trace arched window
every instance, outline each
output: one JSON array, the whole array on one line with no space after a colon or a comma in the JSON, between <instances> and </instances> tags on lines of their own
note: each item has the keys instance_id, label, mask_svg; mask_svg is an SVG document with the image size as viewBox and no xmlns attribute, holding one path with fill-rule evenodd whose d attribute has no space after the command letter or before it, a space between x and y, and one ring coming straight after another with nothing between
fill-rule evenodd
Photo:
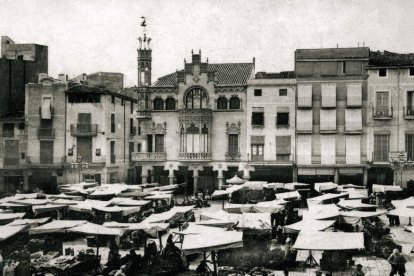
<instances>
[{"instance_id":1,"label":"arched window","mask_svg":"<svg viewBox=\"0 0 414 276\"><path fill-rule=\"evenodd\" d=\"M175 105L175 99L171 97L168 97L166 100L166 108L164 109L169 110L175 110L176 106Z\"/></svg>"},{"instance_id":2,"label":"arched window","mask_svg":"<svg viewBox=\"0 0 414 276\"><path fill-rule=\"evenodd\" d=\"M217 101L217 109L227 109L227 100L224 96L220 96Z\"/></svg>"},{"instance_id":3,"label":"arched window","mask_svg":"<svg viewBox=\"0 0 414 276\"><path fill-rule=\"evenodd\" d=\"M155 98L154 103L154 110L163 110L164 108L164 102L162 98Z\"/></svg>"},{"instance_id":4,"label":"arched window","mask_svg":"<svg viewBox=\"0 0 414 276\"><path fill-rule=\"evenodd\" d=\"M230 103L230 109L240 109L240 99L236 96L232 96L229 101Z\"/></svg>"},{"instance_id":5,"label":"arched window","mask_svg":"<svg viewBox=\"0 0 414 276\"><path fill-rule=\"evenodd\" d=\"M194 88L187 93L185 100L186 108L189 109L196 109L207 108L207 97L208 99L207 93L203 90L199 88Z\"/></svg>"}]
</instances>

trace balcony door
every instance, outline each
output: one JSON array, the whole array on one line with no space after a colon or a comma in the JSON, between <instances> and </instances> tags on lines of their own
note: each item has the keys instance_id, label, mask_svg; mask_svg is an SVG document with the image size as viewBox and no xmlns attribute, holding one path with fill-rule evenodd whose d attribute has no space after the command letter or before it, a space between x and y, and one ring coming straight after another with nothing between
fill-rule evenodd
<instances>
[{"instance_id":1,"label":"balcony door","mask_svg":"<svg viewBox=\"0 0 414 276\"><path fill-rule=\"evenodd\" d=\"M376 115L387 116L389 115L389 93L387 92L377 92L376 95Z\"/></svg>"},{"instance_id":2,"label":"balcony door","mask_svg":"<svg viewBox=\"0 0 414 276\"><path fill-rule=\"evenodd\" d=\"M83 132L90 132L91 130L91 113L79 113L78 116L78 131Z\"/></svg>"},{"instance_id":3,"label":"balcony door","mask_svg":"<svg viewBox=\"0 0 414 276\"><path fill-rule=\"evenodd\" d=\"M81 156L83 162L92 162L92 137L77 137L77 155L78 157Z\"/></svg>"},{"instance_id":4,"label":"balcony door","mask_svg":"<svg viewBox=\"0 0 414 276\"><path fill-rule=\"evenodd\" d=\"M53 164L53 149L54 145L53 141L40 141L40 163L43 164Z\"/></svg>"}]
</instances>

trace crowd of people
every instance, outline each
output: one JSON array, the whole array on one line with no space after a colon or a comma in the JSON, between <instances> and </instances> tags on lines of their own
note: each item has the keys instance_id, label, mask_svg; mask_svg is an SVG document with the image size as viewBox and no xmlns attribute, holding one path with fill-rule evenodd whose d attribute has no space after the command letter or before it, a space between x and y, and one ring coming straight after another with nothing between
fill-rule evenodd
<instances>
[{"instance_id":1,"label":"crowd of people","mask_svg":"<svg viewBox=\"0 0 414 276\"><path fill-rule=\"evenodd\" d=\"M7 260L3 260L1 248L0 251L0 272L4 276L31 276L30 267L30 254L27 246L24 246L22 250L16 251L9 255Z\"/></svg>"}]
</instances>

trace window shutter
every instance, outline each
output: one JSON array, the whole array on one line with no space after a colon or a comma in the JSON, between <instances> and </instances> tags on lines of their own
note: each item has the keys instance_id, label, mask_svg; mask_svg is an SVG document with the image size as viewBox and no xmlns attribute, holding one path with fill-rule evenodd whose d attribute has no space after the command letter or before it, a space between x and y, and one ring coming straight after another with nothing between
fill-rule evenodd
<instances>
[{"instance_id":1,"label":"window shutter","mask_svg":"<svg viewBox=\"0 0 414 276\"><path fill-rule=\"evenodd\" d=\"M276 136L276 154L283 154L290 155L291 153L291 136Z\"/></svg>"}]
</instances>

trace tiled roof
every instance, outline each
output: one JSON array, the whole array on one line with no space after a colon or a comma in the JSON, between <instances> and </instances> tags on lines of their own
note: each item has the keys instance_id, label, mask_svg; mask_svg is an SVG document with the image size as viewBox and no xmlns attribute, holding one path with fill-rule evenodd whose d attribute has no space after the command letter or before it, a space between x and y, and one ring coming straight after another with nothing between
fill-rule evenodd
<instances>
[{"instance_id":1,"label":"tiled roof","mask_svg":"<svg viewBox=\"0 0 414 276\"><path fill-rule=\"evenodd\" d=\"M271 73L263 72L257 72L255 78L258 79L293 79L297 76L296 75L294 71L282 71L280 72L275 72Z\"/></svg>"},{"instance_id":2,"label":"tiled roof","mask_svg":"<svg viewBox=\"0 0 414 276\"><path fill-rule=\"evenodd\" d=\"M413 65L414 67L414 53L403 54L395 53L387 51L382 52L378 51L370 51L369 64L369 66L379 67L398 66L409 66Z\"/></svg>"},{"instance_id":3,"label":"tiled roof","mask_svg":"<svg viewBox=\"0 0 414 276\"><path fill-rule=\"evenodd\" d=\"M254 63L225 63L223 64L208 64L208 71L215 71L216 75L217 85L246 85L254 67ZM174 86L177 81L177 72L161 77L152 85L157 86Z\"/></svg>"}]
</instances>

